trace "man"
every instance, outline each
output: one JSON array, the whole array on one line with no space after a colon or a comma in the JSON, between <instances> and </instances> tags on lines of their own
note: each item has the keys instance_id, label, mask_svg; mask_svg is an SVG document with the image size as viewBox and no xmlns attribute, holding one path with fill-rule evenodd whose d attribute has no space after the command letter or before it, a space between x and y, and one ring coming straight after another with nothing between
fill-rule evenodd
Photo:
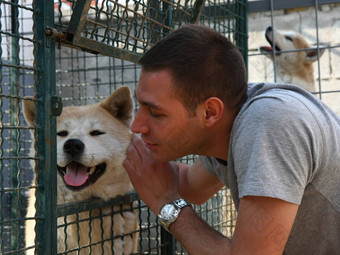
<instances>
[{"instance_id":1,"label":"man","mask_svg":"<svg viewBox=\"0 0 340 255\"><path fill-rule=\"evenodd\" d=\"M204 26L190 25L180 28L163 39L147 52L140 60L142 70L136 92L136 97L140 105L131 129L135 133L140 133L141 137L134 134L124 165L137 192L143 200L159 218L164 227L168 229L190 254L335 254L340 251L340 118L312 94L296 86L279 84L247 84L245 67L240 54L236 47L220 34ZM234 235L231 240L215 231L199 218L185 200L197 204L205 202L225 185L230 189L239 214ZM197 161L191 166L172 161L188 154L201 155Z\"/></svg>"}]
</instances>

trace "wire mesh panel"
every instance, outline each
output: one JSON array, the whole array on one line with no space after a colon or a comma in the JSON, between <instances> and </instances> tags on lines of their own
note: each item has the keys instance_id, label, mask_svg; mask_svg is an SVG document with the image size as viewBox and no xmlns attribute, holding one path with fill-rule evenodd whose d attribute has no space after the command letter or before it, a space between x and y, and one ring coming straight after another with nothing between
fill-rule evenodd
<instances>
[{"instance_id":1,"label":"wire mesh panel","mask_svg":"<svg viewBox=\"0 0 340 255\"><path fill-rule=\"evenodd\" d=\"M45 185L50 187L50 178L44 170L49 169L54 163L51 151L55 144L52 137L53 129L53 120L46 116L52 116L50 105L46 104L46 99L50 103L52 90L50 90L49 69L42 66L49 66L48 60L52 60L52 69L54 65L54 43L49 42L50 51L52 58L44 50L48 42L44 39L41 29L45 26L44 14L49 15L44 11L45 5L35 5L30 1L0 1L1 30L0 35L1 44L0 51L1 58L0 67L1 92L0 99L1 110L0 115L1 136L0 141L1 146L0 195L0 246L1 254L21 254L26 250L24 241L25 225L29 222L34 222L38 233L28 233L35 236L38 243L44 237L44 246L38 247L43 252L47 251L51 242L51 233L53 233L53 225L48 219L51 215L50 203L54 201L49 196L49 189L44 189ZM35 126L28 126L22 115L22 105L25 100L37 105L36 110L40 112ZM27 195L36 193L37 203L32 205L38 209L31 217L26 217L27 201ZM29 134L29 130L36 131L34 137L37 142L36 153L30 154L33 137ZM30 162L36 161L35 171L40 177L32 185L33 169ZM43 236L44 232L52 227L52 230ZM37 22L41 24L40 28L36 27ZM35 96L27 100L26 96Z\"/></svg>"},{"instance_id":2,"label":"wire mesh panel","mask_svg":"<svg viewBox=\"0 0 340 255\"><path fill-rule=\"evenodd\" d=\"M246 51L247 46L246 1L197 1L189 0L169 1L165 0L159 1L146 1L142 0L116 1L111 0L93 1L71 1L63 0L56 4L56 9L57 31L51 31L51 35L57 36L60 43L68 44L94 53L98 53L131 61L136 62L141 55L156 42L163 38L167 34L177 28L182 24L199 22L204 23L213 23L214 29L226 34L231 39L241 46L241 51ZM245 58L247 54L243 54Z\"/></svg>"},{"instance_id":3,"label":"wire mesh panel","mask_svg":"<svg viewBox=\"0 0 340 255\"><path fill-rule=\"evenodd\" d=\"M225 35L240 48L242 53L247 57L247 22L245 1L206 1L198 13L194 15L192 11L200 5L191 2L177 1L173 3L162 1L141 1L111 2L105 2L97 1L92 3L88 8L85 21L80 33L79 41L73 39L78 30L73 27L71 14L77 12L77 3L70 2L65 7L66 1L55 5L56 20L56 31L62 32L60 41L61 47L57 52L56 58L56 76L58 95L63 98L63 106L88 104L100 101L122 85L127 85L134 91L138 82L140 67L135 64L142 53L167 34L181 25L191 20L195 16L199 23L207 25ZM139 220L139 231L138 253L145 254L186 254L185 250L166 232L159 225L156 216L143 204L139 202L138 208ZM213 227L227 236L232 236L236 221L236 212L228 190L221 190L213 199L201 206L194 206L197 213ZM180 160L191 165L194 161L196 156L189 156ZM164 5L170 5L164 13ZM60 224L57 229L63 228L64 224ZM96 51L94 55L91 51Z\"/></svg>"},{"instance_id":4,"label":"wire mesh panel","mask_svg":"<svg viewBox=\"0 0 340 255\"><path fill-rule=\"evenodd\" d=\"M1 70L0 77L0 89L1 93L0 102L1 107L0 116L0 141L1 145L0 176L0 248L1 254L5 254L11 251L17 251L23 248L23 229L22 224L24 220L25 199L25 195L29 188L30 183L26 182L32 177L32 171L29 167L29 163L28 150L30 146L29 141L30 138L21 115L20 101L23 95L32 94L33 83L33 74L34 68L32 67L33 39L33 33L28 33L27 27L23 24L31 24L30 31L32 26L32 10L31 6L22 5L15 1L9 2L5 2L1 1L0 18L1 16L1 32L0 36L1 46L0 52L1 58L0 66ZM29 13L30 19L25 18L24 13ZM21 56L32 56L24 59Z\"/></svg>"},{"instance_id":5,"label":"wire mesh panel","mask_svg":"<svg viewBox=\"0 0 340 255\"><path fill-rule=\"evenodd\" d=\"M196 5L190 0L180 1L146 1L142 0L136 1L132 0L128 1L115 1L111 0L95 1L64 1L60 2L56 14L58 22L57 29L60 35L61 42L67 44L94 52L125 59L136 62L140 54L144 53L148 47L184 23L193 22L197 19L199 10L202 6L202 2L198 1ZM65 23L69 24L65 28Z\"/></svg>"},{"instance_id":6,"label":"wire mesh panel","mask_svg":"<svg viewBox=\"0 0 340 255\"><path fill-rule=\"evenodd\" d=\"M140 254L185 254L186 252L173 238L160 227L156 217L134 193L104 201L97 199L57 205L56 178L56 125L54 115L59 115L61 108L57 96L62 98L63 106L76 106L96 103L105 99L114 91L124 85L129 86L133 92L139 80L140 67L135 64L142 54L160 39L183 24L196 22L207 25L225 35L233 42L238 45L246 60L247 52L247 11L246 1L170 1L166 0L138 1L114 1L110 0L84 1L45 1L41 0L29 1L0 1L1 7L1 48L1 80L0 115L1 125L0 222L0 254L21 254L25 252L41 254L97 254L108 247L110 254L115 252L115 246L123 245L124 240L137 237L136 248L133 253ZM222 190L204 205L194 207L198 214L212 226L227 236L232 236L236 218L236 213L228 190ZM136 215L138 219L138 227L134 230L122 234L115 228L120 218L128 215ZM33 101L35 108L35 120L31 123L26 123L23 116L23 102ZM37 199L31 204L34 210L33 214L27 214L27 198L33 196ZM27 235L34 241L25 244L25 227L31 231ZM180 160L191 165L195 159L194 155ZM76 242L70 242L70 236L75 237ZM31 152L33 140L37 141ZM57 242L57 235L64 237ZM99 234L93 235L97 227ZM33 223L33 229L26 226Z\"/></svg>"},{"instance_id":7,"label":"wire mesh panel","mask_svg":"<svg viewBox=\"0 0 340 255\"><path fill-rule=\"evenodd\" d=\"M339 86L340 69L338 64L340 43L339 30L339 21L340 1L310 1L306 2L290 1L274 1L265 0L261 1L254 1L252 5L259 4L258 8L250 9L249 22L249 81L252 82L279 82L292 83L307 89L318 97L334 110L338 114L340 114L340 84ZM272 29L274 36L274 40L270 30ZM309 60L304 56L310 56ZM272 28L267 30L268 26Z\"/></svg>"}]
</instances>

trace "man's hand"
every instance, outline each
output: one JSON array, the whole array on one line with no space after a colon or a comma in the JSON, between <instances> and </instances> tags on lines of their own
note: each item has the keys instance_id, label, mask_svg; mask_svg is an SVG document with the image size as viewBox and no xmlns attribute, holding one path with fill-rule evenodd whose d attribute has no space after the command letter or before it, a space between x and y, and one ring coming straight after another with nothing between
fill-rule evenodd
<instances>
[{"instance_id":1,"label":"man's hand","mask_svg":"<svg viewBox=\"0 0 340 255\"><path fill-rule=\"evenodd\" d=\"M127 158L124 162L124 166L136 191L144 202L150 207L153 212L157 215L164 204L180 198L179 191L179 181L178 166L173 162L155 162L151 157L143 141L139 136L134 134L132 138L132 142L127 149Z\"/></svg>"}]
</instances>

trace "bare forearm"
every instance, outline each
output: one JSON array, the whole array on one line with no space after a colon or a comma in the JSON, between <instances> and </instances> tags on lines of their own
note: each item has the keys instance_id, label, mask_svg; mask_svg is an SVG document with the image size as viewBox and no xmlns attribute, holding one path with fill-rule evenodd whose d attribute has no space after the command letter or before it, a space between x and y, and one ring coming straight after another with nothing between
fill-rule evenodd
<instances>
[{"instance_id":1,"label":"bare forearm","mask_svg":"<svg viewBox=\"0 0 340 255\"><path fill-rule=\"evenodd\" d=\"M170 227L170 231L188 252L188 253L193 255L214 254L218 255L221 254L226 255L230 254L231 245L231 241L220 233L213 229L208 225L196 214L192 208L188 207L184 207L181 212L179 217Z\"/></svg>"},{"instance_id":2,"label":"bare forearm","mask_svg":"<svg viewBox=\"0 0 340 255\"><path fill-rule=\"evenodd\" d=\"M219 181L218 177L207 172L199 160L197 160L194 165L190 166L177 162L176 163L179 169L179 181L180 183L179 188L179 192L182 197L194 204L201 204L205 202L215 194L222 188L223 188L224 184Z\"/></svg>"}]
</instances>

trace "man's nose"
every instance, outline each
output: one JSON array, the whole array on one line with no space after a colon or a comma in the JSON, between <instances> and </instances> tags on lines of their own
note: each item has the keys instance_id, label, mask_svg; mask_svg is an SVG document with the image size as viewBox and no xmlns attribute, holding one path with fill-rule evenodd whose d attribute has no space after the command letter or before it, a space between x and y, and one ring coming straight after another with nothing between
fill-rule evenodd
<instances>
[{"instance_id":1,"label":"man's nose","mask_svg":"<svg viewBox=\"0 0 340 255\"><path fill-rule=\"evenodd\" d=\"M134 133L139 133L144 134L148 133L149 129L146 119L140 111L141 110L138 110L132 123L131 127L131 131Z\"/></svg>"}]
</instances>

